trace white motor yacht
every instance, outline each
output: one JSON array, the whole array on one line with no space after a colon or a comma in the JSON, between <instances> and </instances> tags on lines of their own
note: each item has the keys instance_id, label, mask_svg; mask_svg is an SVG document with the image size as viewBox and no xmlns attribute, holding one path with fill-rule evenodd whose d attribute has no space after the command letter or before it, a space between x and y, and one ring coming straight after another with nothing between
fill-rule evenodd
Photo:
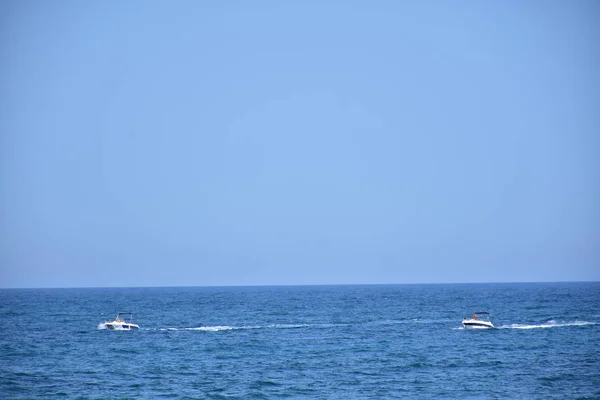
<instances>
[{"instance_id":1,"label":"white motor yacht","mask_svg":"<svg viewBox=\"0 0 600 400\"><path fill-rule=\"evenodd\" d=\"M494 328L494 326L490 320L490 314L487 312L476 312L468 319L465 317L462 322L464 328L474 329L473 328L477 329Z\"/></svg>"},{"instance_id":2,"label":"white motor yacht","mask_svg":"<svg viewBox=\"0 0 600 400\"><path fill-rule=\"evenodd\" d=\"M140 329L139 325L133 323L133 314L130 312L120 312L114 321L107 321L103 324L105 329L114 330L127 330Z\"/></svg>"}]
</instances>

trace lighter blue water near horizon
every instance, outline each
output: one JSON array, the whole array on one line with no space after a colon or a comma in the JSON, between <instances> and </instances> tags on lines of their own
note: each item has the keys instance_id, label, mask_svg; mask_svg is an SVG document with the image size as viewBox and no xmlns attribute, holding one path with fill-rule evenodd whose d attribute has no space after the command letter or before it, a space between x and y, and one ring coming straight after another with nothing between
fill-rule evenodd
<instances>
[{"instance_id":1,"label":"lighter blue water near horizon","mask_svg":"<svg viewBox=\"0 0 600 400\"><path fill-rule=\"evenodd\" d=\"M585 399L600 398L600 282L575 283L465 284L320 286L131 288L55 289L0 289L0 399L97 399L104 398L273 399L288 398L311 399L421 399L425 398L448 399ZM118 311L133 311L140 331L113 331L101 329L99 324L115 317ZM466 330L461 327L462 318L476 311L490 311L496 330Z\"/></svg>"}]
</instances>

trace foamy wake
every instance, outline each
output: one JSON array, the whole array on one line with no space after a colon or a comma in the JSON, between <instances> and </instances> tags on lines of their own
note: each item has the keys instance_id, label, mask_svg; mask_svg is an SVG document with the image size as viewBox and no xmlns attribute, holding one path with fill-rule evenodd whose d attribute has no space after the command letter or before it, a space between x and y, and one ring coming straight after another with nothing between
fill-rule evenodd
<instances>
[{"instance_id":1,"label":"foamy wake","mask_svg":"<svg viewBox=\"0 0 600 400\"><path fill-rule=\"evenodd\" d=\"M164 331L200 331L213 332L235 330L241 330L264 329L290 329L310 327L306 324L270 324L272 325L254 326L212 326L190 327L176 327L160 328L157 330Z\"/></svg>"},{"instance_id":2,"label":"foamy wake","mask_svg":"<svg viewBox=\"0 0 600 400\"><path fill-rule=\"evenodd\" d=\"M541 324L535 324L531 325L527 324L512 324L499 326L498 329L527 329L550 328L558 327L579 326L583 326L596 325L595 322L582 321L562 322L558 323L553 320L550 320Z\"/></svg>"}]
</instances>

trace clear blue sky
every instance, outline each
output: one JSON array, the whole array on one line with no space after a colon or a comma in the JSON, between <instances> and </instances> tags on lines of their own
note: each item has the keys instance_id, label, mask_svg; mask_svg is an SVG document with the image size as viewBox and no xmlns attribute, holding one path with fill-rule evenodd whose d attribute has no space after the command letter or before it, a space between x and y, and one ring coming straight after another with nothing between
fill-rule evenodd
<instances>
[{"instance_id":1,"label":"clear blue sky","mask_svg":"<svg viewBox=\"0 0 600 400\"><path fill-rule=\"evenodd\" d=\"M167 286L600 280L600 1L251 1L247 2L157 1L6 1L0 5L0 287Z\"/></svg>"}]
</instances>

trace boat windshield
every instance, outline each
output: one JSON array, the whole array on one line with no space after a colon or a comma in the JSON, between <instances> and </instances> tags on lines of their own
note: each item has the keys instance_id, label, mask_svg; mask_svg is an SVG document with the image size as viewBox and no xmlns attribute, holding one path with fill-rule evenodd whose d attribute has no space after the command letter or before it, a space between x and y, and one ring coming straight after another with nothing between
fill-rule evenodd
<instances>
[{"instance_id":1,"label":"boat windshield","mask_svg":"<svg viewBox=\"0 0 600 400\"><path fill-rule=\"evenodd\" d=\"M490 317L488 312L475 312L471 317L471 319L480 320L484 320L489 321Z\"/></svg>"},{"instance_id":2,"label":"boat windshield","mask_svg":"<svg viewBox=\"0 0 600 400\"><path fill-rule=\"evenodd\" d=\"M130 312L120 312L122 313L118 313L116 320L116 321L121 322L123 322L127 320L130 322L133 321L133 314Z\"/></svg>"}]
</instances>

